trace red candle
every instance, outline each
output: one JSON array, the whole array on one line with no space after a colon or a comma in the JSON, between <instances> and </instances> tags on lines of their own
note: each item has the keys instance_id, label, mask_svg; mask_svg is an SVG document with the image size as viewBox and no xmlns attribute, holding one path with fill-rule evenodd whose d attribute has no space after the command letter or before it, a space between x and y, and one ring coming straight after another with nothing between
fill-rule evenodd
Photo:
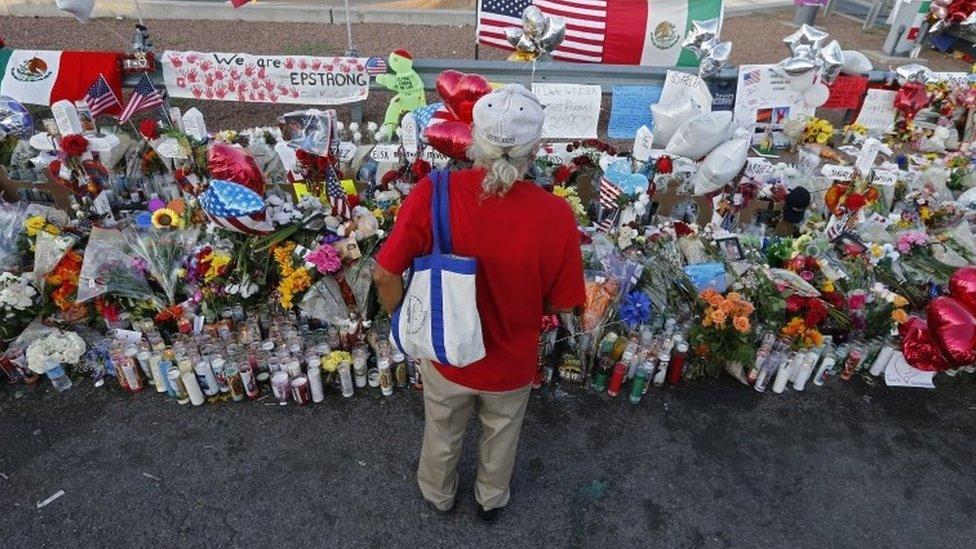
<instances>
[{"instance_id":1,"label":"red candle","mask_svg":"<svg viewBox=\"0 0 976 549\"><path fill-rule=\"evenodd\" d=\"M683 369L687 354L688 346L683 340L676 345L676 350L671 359L667 375L667 380L669 385L674 385L681 381L683 374Z\"/></svg>"},{"instance_id":2,"label":"red candle","mask_svg":"<svg viewBox=\"0 0 976 549\"><path fill-rule=\"evenodd\" d=\"M609 385L607 392L609 396L614 397L619 395L622 385L624 379L628 370L628 366L622 362L618 362L614 367L613 373Z\"/></svg>"}]
</instances>

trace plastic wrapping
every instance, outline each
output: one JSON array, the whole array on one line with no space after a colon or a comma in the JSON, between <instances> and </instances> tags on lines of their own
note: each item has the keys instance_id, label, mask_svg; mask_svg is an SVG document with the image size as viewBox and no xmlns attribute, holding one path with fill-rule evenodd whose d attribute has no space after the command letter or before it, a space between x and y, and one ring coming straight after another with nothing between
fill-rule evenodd
<instances>
[{"instance_id":1,"label":"plastic wrapping","mask_svg":"<svg viewBox=\"0 0 976 549\"><path fill-rule=\"evenodd\" d=\"M22 230L24 220L28 217L26 204L19 202L18 203L0 204L0 271L13 271L19 267L23 259L21 251L18 245L18 237Z\"/></svg>"}]
</instances>

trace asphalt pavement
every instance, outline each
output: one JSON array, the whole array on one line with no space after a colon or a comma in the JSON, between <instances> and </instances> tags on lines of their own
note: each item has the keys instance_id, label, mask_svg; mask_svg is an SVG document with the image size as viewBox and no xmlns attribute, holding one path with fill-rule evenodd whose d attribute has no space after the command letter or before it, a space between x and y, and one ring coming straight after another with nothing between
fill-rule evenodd
<instances>
[{"instance_id":1,"label":"asphalt pavement","mask_svg":"<svg viewBox=\"0 0 976 549\"><path fill-rule=\"evenodd\" d=\"M472 493L475 433L470 431L461 465L460 499L456 514L445 517L431 511L421 499L413 477L422 433L422 398L412 388L383 399L377 390L346 400L333 391L321 405L279 407L268 400L191 408L152 394L132 395L84 382L62 395L43 386L16 399L9 386L0 391L0 547L269 547L273 546L592 547L972 547L976 538L975 379L938 377L938 390L892 389L860 378L782 395L761 394L728 381L650 390L640 406L575 388L535 391L526 417L510 505L494 525L479 523ZM65 494L40 509L37 505L62 489Z\"/></svg>"}]
</instances>

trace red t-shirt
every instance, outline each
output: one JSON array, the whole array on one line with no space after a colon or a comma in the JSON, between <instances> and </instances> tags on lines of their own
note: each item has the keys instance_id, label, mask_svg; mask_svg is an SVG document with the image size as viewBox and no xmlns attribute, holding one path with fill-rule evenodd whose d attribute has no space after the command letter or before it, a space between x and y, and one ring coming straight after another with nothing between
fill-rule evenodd
<instances>
[{"instance_id":1,"label":"red t-shirt","mask_svg":"<svg viewBox=\"0 0 976 549\"><path fill-rule=\"evenodd\" d=\"M585 293L579 235L573 213L566 202L530 182L518 182L502 197L484 197L481 186L484 173L481 169L452 172L449 187L453 254L477 258L476 295L486 353L485 358L464 368L435 365L443 376L453 382L475 390L504 391L522 388L533 380L537 364L538 342L545 305L562 310L584 304ZM400 274L410 267L414 258L430 254L432 247L430 206L433 186L426 177L415 186L400 209L392 234L377 255L379 265L394 274Z\"/></svg>"}]
</instances>

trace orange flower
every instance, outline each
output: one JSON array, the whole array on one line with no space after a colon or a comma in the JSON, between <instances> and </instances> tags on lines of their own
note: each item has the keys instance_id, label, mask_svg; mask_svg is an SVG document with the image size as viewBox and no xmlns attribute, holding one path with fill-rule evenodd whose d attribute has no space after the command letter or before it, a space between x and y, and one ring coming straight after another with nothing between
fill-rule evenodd
<instances>
[{"instance_id":1,"label":"orange flower","mask_svg":"<svg viewBox=\"0 0 976 549\"><path fill-rule=\"evenodd\" d=\"M908 321L908 316L904 309L899 308L892 311L891 316L893 320L899 324L903 324Z\"/></svg>"},{"instance_id":2,"label":"orange flower","mask_svg":"<svg viewBox=\"0 0 976 549\"><path fill-rule=\"evenodd\" d=\"M805 325L802 319L798 318L793 318L787 325L782 328L783 335L793 337L802 334L806 329Z\"/></svg>"},{"instance_id":3,"label":"orange flower","mask_svg":"<svg viewBox=\"0 0 976 549\"><path fill-rule=\"evenodd\" d=\"M735 309L737 305L735 301L731 299L724 299L719 306L720 310L727 314L732 314Z\"/></svg>"},{"instance_id":4,"label":"orange flower","mask_svg":"<svg viewBox=\"0 0 976 549\"><path fill-rule=\"evenodd\" d=\"M733 325L735 329L742 333L745 333L749 331L751 327L748 318L741 316L735 316L733 319Z\"/></svg>"},{"instance_id":5,"label":"orange flower","mask_svg":"<svg viewBox=\"0 0 976 549\"><path fill-rule=\"evenodd\" d=\"M719 309L711 311L710 315L709 315L714 323L719 326L724 326L727 318L727 314L723 311Z\"/></svg>"}]
</instances>

